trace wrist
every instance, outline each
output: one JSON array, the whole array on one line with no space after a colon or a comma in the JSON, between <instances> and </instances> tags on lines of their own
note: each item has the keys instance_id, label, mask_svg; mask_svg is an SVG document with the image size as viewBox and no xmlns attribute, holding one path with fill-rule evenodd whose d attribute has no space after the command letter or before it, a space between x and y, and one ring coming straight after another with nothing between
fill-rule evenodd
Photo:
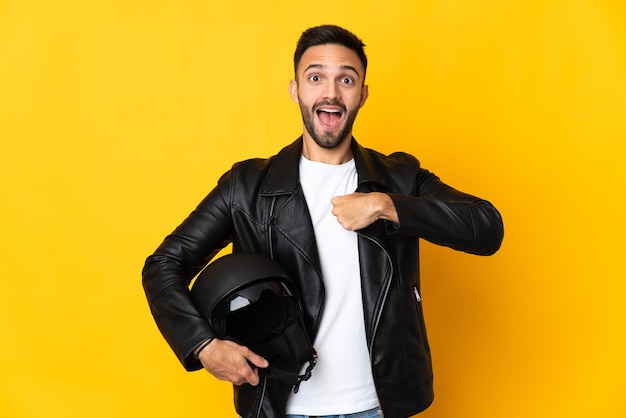
<instances>
[{"instance_id":1,"label":"wrist","mask_svg":"<svg viewBox=\"0 0 626 418\"><path fill-rule=\"evenodd\" d=\"M201 351L202 351L215 339L212 337L205 340L197 346L197 348L193 350L193 354L196 359L198 359L198 357Z\"/></svg>"},{"instance_id":2,"label":"wrist","mask_svg":"<svg viewBox=\"0 0 626 418\"><path fill-rule=\"evenodd\" d=\"M388 194L380 192L382 193L378 193L380 199L379 200L378 214L377 218L394 222L394 223L398 223L398 217L396 209L392 199Z\"/></svg>"}]
</instances>

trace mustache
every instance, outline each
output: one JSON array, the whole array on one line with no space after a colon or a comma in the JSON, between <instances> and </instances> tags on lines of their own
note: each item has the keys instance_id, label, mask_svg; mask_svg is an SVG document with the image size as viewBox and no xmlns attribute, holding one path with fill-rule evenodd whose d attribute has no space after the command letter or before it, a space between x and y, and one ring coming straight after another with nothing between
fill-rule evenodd
<instances>
[{"instance_id":1,"label":"mustache","mask_svg":"<svg viewBox=\"0 0 626 418\"><path fill-rule=\"evenodd\" d=\"M341 102L337 100L324 100L314 104L313 109L314 112L318 110L320 107L327 106L333 106L338 107L344 112L348 111L347 110L346 106Z\"/></svg>"}]
</instances>

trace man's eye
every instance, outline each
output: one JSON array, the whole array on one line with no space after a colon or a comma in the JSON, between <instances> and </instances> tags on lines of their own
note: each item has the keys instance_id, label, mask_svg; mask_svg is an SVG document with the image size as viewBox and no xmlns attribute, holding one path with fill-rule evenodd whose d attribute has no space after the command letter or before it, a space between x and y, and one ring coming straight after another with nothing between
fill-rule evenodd
<instances>
[{"instance_id":1,"label":"man's eye","mask_svg":"<svg viewBox=\"0 0 626 418\"><path fill-rule=\"evenodd\" d=\"M320 77L316 75L311 75L309 78L310 81L316 82L320 80Z\"/></svg>"},{"instance_id":2,"label":"man's eye","mask_svg":"<svg viewBox=\"0 0 626 418\"><path fill-rule=\"evenodd\" d=\"M342 83L347 84L351 84L355 81L352 78L348 77L344 77L341 81Z\"/></svg>"}]
</instances>

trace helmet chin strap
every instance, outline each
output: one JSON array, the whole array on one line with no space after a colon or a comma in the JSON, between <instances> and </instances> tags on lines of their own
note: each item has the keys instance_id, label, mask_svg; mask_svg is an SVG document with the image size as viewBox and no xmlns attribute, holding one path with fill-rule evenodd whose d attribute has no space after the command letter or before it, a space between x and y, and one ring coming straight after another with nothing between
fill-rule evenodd
<instances>
[{"instance_id":1,"label":"helmet chin strap","mask_svg":"<svg viewBox=\"0 0 626 418\"><path fill-rule=\"evenodd\" d=\"M313 349L313 357L308 361L308 365L303 374L298 374L298 372L291 372L271 366L268 368L259 370L260 373L268 378L279 380L294 386L293 393L298 393L301 382L309 380L312 376L312 372L317 362L317 354Z\"/></svg>"},{"instance_id":2,"label":"helmet chin strap","mask_svg":"<svg viewBox=\"0 0 626 418\"><path fill-rule=\"evenodd\" d=\"M299 387L302 381L306 381L310 379L312 375L312 371L315 366L317 362L317 354L315 350L313 348L313 357L309 362L309 364L303 375L299 375L298 378L297 383L295 384L293 392L298 394L299 388Z\"/></svg>"}]
</instances>

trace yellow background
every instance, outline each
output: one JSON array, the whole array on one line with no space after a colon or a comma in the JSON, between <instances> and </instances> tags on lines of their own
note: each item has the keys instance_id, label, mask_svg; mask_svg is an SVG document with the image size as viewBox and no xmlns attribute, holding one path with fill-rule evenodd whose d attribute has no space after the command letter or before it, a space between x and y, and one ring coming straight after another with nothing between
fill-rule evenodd
<instances>
[{"instance_id":1,"label":"yellow background","mask_svg":"<svg viewBox=\"0 0 626 418\"><path fill-rule=\"evenodd\" d=\"M196 205L234 161L254 156L270 156L301 133L300 113L287 94L295 42L301 31L315 24L334 23L349 27L365 40L371 64L368 74L371 95L354 128L360 143L387 152L406 150L456 188L490 199L504 214L506 233L501 252L487 259L425 244L423 251L423 296L435 367L436 401L423 418L625 417L626 413L625 267L626 5L623 0L460 0L307 2L301 1L101 1L1 0L0 5L0 417L132 417L233 416L230 386L204 373L185 373L154 326L139 281L145 258Z\"/></svg>"}]
</instances>

